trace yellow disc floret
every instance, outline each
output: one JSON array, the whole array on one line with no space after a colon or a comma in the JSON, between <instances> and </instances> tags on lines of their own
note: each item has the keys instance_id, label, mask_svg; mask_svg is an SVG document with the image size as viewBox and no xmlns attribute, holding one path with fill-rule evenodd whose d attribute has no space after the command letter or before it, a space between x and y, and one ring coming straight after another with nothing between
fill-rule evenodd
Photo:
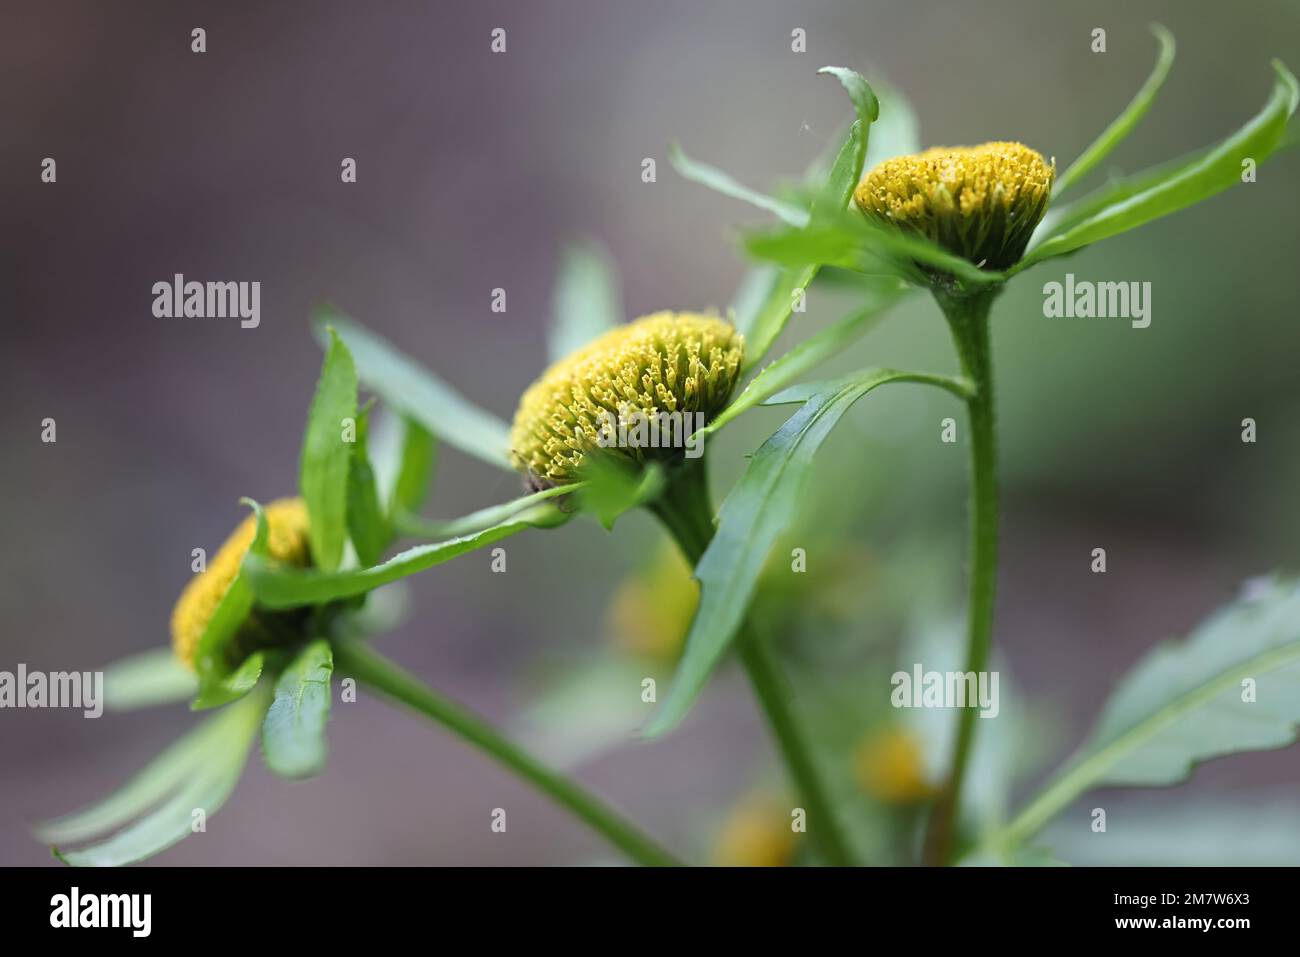
<instances>
[{"instance_id":1,"label":"yellow disc floret","mask_svg":"<svg viewBox=\"0 0 1300 957\"><path fill-rule=\"evenodd\" d=\"M1021 259L1033 231L1048 207L1055 171L1054 165L1037 152L1017 142L993 142L971 147L938 148L881 162L864 177L853 195L857 205L865 214L912 234L922 236L988 270L1004 270Z\"/></svg>"},{"instance_id":2,"label":"yellow disc floret","mask_svg":"<svg viewBox=\"0 0 1300 957\"><path fill-rule=\"evenodd\" d=\"M207 562L205 570L195 576L184 588L173 610L171 621L171 633L174 652L180 661L193 669L199 642L215 610L235 577L256 533L256 517L250 514ZM263 507L268 525L268 550L270 557L278 561L302 567L310 563L308 511L301 498L279 499Z\"/></svg>"},{"instance_id":3,"label":"yellow disc floret","mask_svg":"<svg viewBox=\"0 0 1300 957\"><path fill-rule=\"evenodd\" d=\"M613 330L551 366L522 396L511 433L513 463L537 489L572 481L585 456L599 445L641 464L650 459L665 459L682 452L682 442L724 407L737 381L744 349L743 337L727 322L715 316L687 313L658 312Z\"/></svg>"}]
</instances>

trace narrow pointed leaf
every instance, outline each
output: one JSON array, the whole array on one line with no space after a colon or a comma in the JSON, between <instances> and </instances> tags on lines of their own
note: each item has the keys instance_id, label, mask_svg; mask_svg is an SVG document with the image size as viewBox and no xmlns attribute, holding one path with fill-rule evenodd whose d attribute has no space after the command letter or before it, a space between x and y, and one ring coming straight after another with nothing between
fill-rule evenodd
<instances>
[{"instance_id":1,"label":"narrow pointed leaf","mask_svg":"<svg viewBox=\"0 0 1300 957\"><path fill-rule=\"evenodd\" d=\"M36 826L34 832L40 841L55 844L76 843L117 828L148 811L190 777L205 760L210 744L223 733L223 723L218 716L204 721L177 740L116 791L101 801L68 815Z\"/></svg>"},{"instance_id":2,"label":"narrow pointed leaf","mask_svg":"<svg viewBox=\"0 0 1300 957\"><path fill-rule=\"evenodd\" d=\"M168 796L159 792L157 782L137 789L105 814L101 805L99 815L86 814L75 828L63 821L64 841L80 839L67 834L84 832L91 822L98 826L113 818L110 827L122 823L123 810L129 805L134 812L144 805L143 798L162 799L161 803L103 842L73 851L55 849L57 857L73 866L120 866L143 860L190 836L196 809L209 818L225 803L241 775L256 730L266 707L266 695L256 694L244 698L215 716L202 730L209 732L191 743L203 745L188 756L197 760L190 764L177 760L160 779L167 778L178 788Z\"/></svg>"},{"instance_id":3,"label":"narrow pointed leaf","mask_svg":"<svg viewBox=\"0 0 1300 957\"><path fill-rule=\"evenodd\" d=\"M382 410L370 440L370 456L378 496L386 516L394 523L399 514L418 512L424 502L431 487L437 456L437 441L429 431L409 417Z\"/></svg>"},{"instance_id":4,"label":"narrow pointed leaf","mask_svg":"<svg viewBox=\"0 0 1300 957\"><path fill-rule=\"evenodd\" d=\"M326 330L329 343L309 412L301 453L299 487L309 513L311 553L316 566L327 571L337 569L347 538L347 517L348 479L353 443L346 437L357 430L357 373L351 354L333 328Z\"/></svg>"},{"instance_id":5,"label":"narrow pointed leaf","mask_svg":"<svg viewBox=\"0 0 1300 957\"><path fill-rule=\"evenodd\" d=\"M284 608L315 604L366 593L382 585L402 579L530 528L549 528L562 524L572 516L547 503L543 503L517 515L505 522L474 534L455 538L445 542L418 546L399 553L382 564L367 568L328 573L317 570L292 568L260 558L246 558L245 567L252 590L260 604L273 608Z\"/></svg>"},{"instance_id":6,"label":"narrow pointed leaf","mask_svg":"<svg viewBox=\"0 0 1300 957\"><path fill-rule=\"evenodd\" d=\"M780 335L793 312L796 304L817 275L818 265L799 265L792 268L782 268L773 273L767 295L753 319L746 337L745 352L741 372L742 376L758 365Z\"/></svg>"},{"instance_id":7,"label":"narrow pointed leaf","mask_svg":"<svg viewBox=\"0 0 1300 957\"><path fill-rule=\"evenodd\" d=\"M978 287L1004 281L1005 274L985 270L927 240L873 223L858 213L844 213L815 219L803 230L787 229L752 232L745 237L745 249L754 256L789 267L832 265L855 270L870 266L870 271L890 272L902 278L917 282L918 277L913 262L922 263Z\"/></svg>"},{"instance_id":8,"label":"narrow pointed leaf","mask_svg":"<svg viewBox=\"0 0 1300 957\"><path fill-rule=\"evenodd\" d=\"M1258 114L1228 138L1156 179L1145 173L1137 176L1143 187L1135 192L1118 191L1121 198L1099 209L1087 218L1062 227L1036 246L1010 273L1018 272L1039 262L1062 255L1103 239L1128 231L1197 203L1241 182L1242 163L1246 158L1261 164L1282 144L1288 121L1300 99L1300 85L1280 61L1274 61L1276 80L1269 100Z\"/></svg>"},{"instance_id":9,"label":"narrow pointed leaf","mask_svg":"<svg viewBox=\"0 0 1300 957\"><path fill-rule=\"evenodd\" d=\"M509 461L509 428L501 420L469 402L442 380L402 353L385 340L330 307L317 311L317 326L332 325L351 351L361 381L390 407L406 414L443 441L474 457L508 471L514 471Z\"/></svg>"},{"instance_id":10,"label":"narrow pointed leaf","mask_svg":"<svg viewBox=\"0 0 1300 957\"><path fill-rule=\"evenodd\" d=\"M198 689L195 673L181 663L170 648L162 648L120 660L105 670L104 685L105 708L116 711L124 711L181 701L192 697Z\"/></svg>"},{"instance_id":11,"label":"narrow pointed leaf","mask_svg":"<svg viewBox=\"0 0 1300 957\"><path fill-rule=\"evenodd\" d=\"M1218 612L1194 631L1186 641L1161 645L1144 659L1123 679L1104 709L1095 728L1077 754L1008 829L1008 843L1016 843L1031 835L1082 792L1101 786L1165 786L1183 781L1198 763L1223 754L1280 748L1295 743L1300 727L1300 582L1255 583L1246 595Z\"/></svg>"},{"instance_id":12,"label":"narrow pointed leaf","mask_svg":"<svg viewBox=\"0 0 1300 957\"><path fill-rule=\"evenodd\" d=\"M1173 35L1162 25L1152 23L1151 28L1160 45L1157 61L1151 74L1126 108L1071 165L1057 180L1054 190L1054 198L1062 195L1105 159L1137 126L1145 115L1165 81L1174 61L1176 46Z\"/></svg>"},{"instance_id":13,"label":"narrow pointed leaf","mask_svg":"<svg viewBox=\"0 0 1300 957\"><path fill-rule=\"evenodd\" d=\"M554 300L549 345L552 362L563 358L625 321L616 267L608 253L598 245L589 243L570 247L564 254Z\"/></svg>"},{"instance_id":14,"label":"narrow pointed leaf","mask_svg":"<svg viewBox=\"0 0 1300 957\"><path fill-rule=\"evenodd\" d=\"M347 505L346 512L348 533L359 561L364 565L374 564L379 559L391 539L391 533L387 517L380 503L375 474L370 462L368 450L369 422L368 409L358 412L356 427L356 441L352 444L347 481Z\"/></svg>"},{"instance_id":15,"label":"narrow pointed leaf","mask_svg":"<svg viewBox=\"0 0 1300 957\"><path fill-rule=\"evenodd\" d=\"M770 196L745 186L721 170L690 158L676 141L669 146L669 159L676 170L685 178L729 197L740 200L772 214L789 224L799 227L807 223L809 212L795 204Z\"/></svg>"},{"instance_id":16,"label":"narrow pointed leaf","mask_svg":"<svg viewBox=\"0 0 1300 957\"><path fill-rule=\"evenodd\" d=\"M323 770L327 755L325 728L329 716L333 657L329 643L324 640L315 640L306 645L288 665L277 680L273 699L263 722L262 743L264 757L271 770L283 777L298 778L314 775Z\"/></svg>"},{"instance_id":17,"label":"narrow pointed leaf","mask_svg":"<svg viewBox=\"0 0 1300 957\"><path fill-rule=\"evenodd\" d=\"M582 488L583 483L571 483L534 492L501 504L484 508L457 519L442 521L431 520L407 513L400 516L397 522L397 529L401 535L418 538L444 538L471 534L501 523L513 516L533 506L545 501L570 494Z\"/></svg>"},{"instance_id":18,"label":"narrow pointed leaf","mask_svg":"<svg viewBox=\"0 0 1300 957\"><path fill-rule=\"evenodd\" d=\"M896 279L876 280L869 294L873 300L869 305L836 324L820 331L802 342L758 373L713 422L696 433L702 437L718 431L744 412L767 399L826 360L838 354L848 345L869 330L878 319L908 291Z\"/></svg>"},{"instance_id":19,"label":"narrow pointed leaf","mask_svg":"<svg viewBox=\"0 0 1300 957\"><path fill-rule=\"evenodd\" d=\"M819 74L832 76L839 81L853 104L858 120L850 130L849 137L832 167L825 189L818 203L814 203L814 215L827 211L839 211L844 209L861 178L869 144L871 127L879 115L879 103L870 85L860 74L845 68L828 66L818 70Z\"/></svg>"},{"instance_id":20,"label":"narrow pointed leaf","mask_svg":"<svg viewBox=\"0 0 1300 957\"><path fill-rule=\"evenodd\" d=\"M870 127L879 114L879 105L869 84L857 72L837 67L824 67L819 73L835 76L849 95L857 115L824 183L820 187L812 207L812 217L842 214L859 180L868 147ZM766 295L752 320L745 318L743 331L746 335L746 351L742 371L742 375L757 366L780 335L798 303L814 279L824 260L810 259L784 263L785 268L774 272Z\"/></svg>"},{"instance_id":21,"label":"narrow pointed leaf","mask_svg":"<svg viewBox=\"0 0 1300 957\"><path fill-rule=\"evenodd\" d=\"M820 385L805 405L758 449L745 472L726 499L719 514L717 532L694 572L701 586L701 598L669 693L646 732L653 737L671 729L684 717L738 633L763 566L776 541L787 528L803 498L814 455L846 411L863 395L882 384L895 381L921 381L933 384L937 376L875 369Z\"/></svg>"}]
</instances>

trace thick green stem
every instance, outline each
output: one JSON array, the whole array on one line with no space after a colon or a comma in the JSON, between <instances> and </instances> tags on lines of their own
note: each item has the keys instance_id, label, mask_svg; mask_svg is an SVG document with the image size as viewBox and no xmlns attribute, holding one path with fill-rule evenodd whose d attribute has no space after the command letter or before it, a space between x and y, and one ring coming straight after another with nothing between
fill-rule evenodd
<instances>
[{"instance_id":1,"label":"thick green stem","mask_svg":"<svg viewBox=\"0 0 1300 957\"><path fill-rule=\"evenodd\" d=\"M991 644L998 557L998 500L995 413L988 315L999 286L965 296L936 293L936 298L948 321L964 375L974 385L974 392L967 400L970 433L969 584L966 671L978 674L987 670ZM975 738L977 708L969 706L961 710L950 771L931 815L924 851L925 863L941 865L952 861L964 780Z\"/></svg>"},{"instance_id":2,"label":"thick green stem","mask_svg":"<svg viewBox=\"0 0 1300 957\"><path fill-rule=\"evenodd\" d=\"M352 642L339 642L335 648L335 661L340 670L389 698L441 724L501 763L583 821L639 864L657 866L673 866L681 863L616 811L568 778L552 770L504 737L487 722L463 707L433 691L408 672L364 645Z\"/></svg>"},{"instance_id":3,"label":"thick green stem","mask_svg":"<svg viewBox=\"0 0 1300 957\"><path fill-rule=\"evenodd\" d=\"M822 775L813 758L808 735L791 705L789 690L782 679L775 656L760 636L746 624L742 624L735 646L791 777L808 813L809 833L826 861L835 866L850 866L852 858ZM692 567L698 563L713 537L715 530L703 459L686 459L670 477L668 487L650 507L671 534Z\"/></svg>"}]
</instances>

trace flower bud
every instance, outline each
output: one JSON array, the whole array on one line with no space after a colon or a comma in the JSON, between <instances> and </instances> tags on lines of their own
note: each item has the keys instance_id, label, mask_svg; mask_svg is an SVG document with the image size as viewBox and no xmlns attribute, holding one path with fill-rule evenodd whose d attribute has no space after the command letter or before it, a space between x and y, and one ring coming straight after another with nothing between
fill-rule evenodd
<instances>
[{"instance_id":1,"label":"flower bud","mask_svg":"<svg viewBox=\"0 0 1300 957\"><path fill-rule=\"evenodd\" d=\"M667 460L689 452L682 444L726 405L738 378L745 342L731 324L715 316L686 313L659 312L612 330L552 366L523 395L511 429L512 461L536 489L573 482L586 455L600 446L639 465L655 460Z\"/></svg>"},{"instance_id":2,"label":"flower bud","mask_svg":"<svg viewBox=\"0 0 1300 957\"><path fill-rule=\"evenodd\" d=\"M180 661L193 669L199 643L215 611L234 579L255 536L257 523L255 515L248 515L208 562L205 570L191 579L182 592L173 610L171 621L171 633L174 652ZM268 554L273 560L301 567L310 564L308 512L304 501L298 497L273 501L263 509L268 525Z\"/></svg>"},{"instance_id":3,"label":"flower bud","mask_svg":"<svg viewBox=\"0 0 1300 957\"><path fill-rule=\"evenodd\" d=\"M1031 235L1048 207L1056 168L1035 151L1016 142L992 142L972 147L936 148L917 154L886 160L867 173L853 195L862 213L910 234L921 236L987 270L1001 271L1015 264L1023 255Z\"/></svg>"}]
</instances>

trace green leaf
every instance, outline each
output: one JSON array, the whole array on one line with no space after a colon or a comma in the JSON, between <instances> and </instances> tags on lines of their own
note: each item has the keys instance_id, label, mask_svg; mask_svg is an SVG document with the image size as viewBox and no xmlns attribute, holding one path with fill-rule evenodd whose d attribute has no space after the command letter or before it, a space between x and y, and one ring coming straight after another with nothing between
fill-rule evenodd
<instances>
[{"instance_id":1,"label":"green leaf","mask_svg":"<svg viewBox=\"0 0 1300 957\"><path fill-rule=\"evenodd\" d=\"M267 706L265 693L246 696L182 738L115 794L90 808L38 828L40 839L60 844L74 843L129 823L125 828L101 843L73 851L54 850L57 857L74 866L120 866L143 860L191 835L195 809L210 817L224 804L241 775L256 729Z\"/></svg>"},{"instance_id":2,"label":"green leaf","mask_svg":"<svg viewBox=\"0 0 1300 957\"><path fill-rule=\"evenodd\" d=\"M330 572L339 566L347 538L347 509L349 471L352 458L352 443L344 435L357 429L357 371L347 347L332 328L327 328L329 343L310 409L301 452L299 487L309 513L311 553L316 566Z\"/></svg>"},{"instance_id":3,"label":"green leaf","mask_svg":"<svg viewBox=\"0 0 1300 957\"><path fill-rule=\"evenodd\" d=\"M222 706L245 696L256 686L264 668L264 653L259 651L250 655L233 671L214 675L211 680L202 684L196 697L191 704L191 710L206 710Z\"/></svg>"},{"instance_id":4,"label":"green leaf","mask_svg":"<svg viewBox=\"0 0 1300 957\"><path fill-rule=\"evenodd\" d=\"M1300 729L1300 585L1295 582L1253 583L1248 594L1221 610L1196 629L1185 642L1163 644L1147 656L1118 686L1085 744L1039 796L1009 826L1003 838L1009 845L1021 842L1084 791L1101 786L1165 786L1184 780L1198 763L1220 755L1285 747L1295 741ZM1252 680L1256 701L1244 700L1243 681Z\"/></svg>"},{"instance_id":5,"label":"green leaf","mask_svg":"<svg viewBox=\"0 0 1300 957\"><path fill-rule=\"evenodd\" d=\"M1260 164L1282 144L1288 121L1300 99L1300 84L1279 60L1272 63L1277 75L1271 96L1260 112L1227 139L1156 177L1149 173L1137 174L1138 188L1121 184L1104 189L1113 201L1097 209L1087 218L1066 225L1056 224L1054 233L1034 247L1007 275L1013 274L1033 265L1130 230L1204 200L1240 182L1243 158L1251 158Z\"/></svg>"},{"instance_id":6,"label":"green leaf","mask_svg":"<svg viewBox=\"0 0 1300 957\"><path fill-rule=\"evenodd\" d=\"M763 264L747 270L743 275L731 299L730 311L736 329L746 337L747 345L751 339L754 326L777 281L779 270L774 266Z\"/></svg>"},{"instance_id":7,"label":"green leaf","mask_svg":"<svg viewBox=\"0 0 1300 957\"><path fill-rule=\"evenodd\" d=\"M1044 833L1043 839L1064 861L1082 866L1139 867L1293 867L1300 858L1300 805L1295 801L1241 796L1230 801L1225 798L1172 801L1127 801L1120 808L1107 803L1109 812L1106 832L1093 832L1089 818L1081 815L1079 820L1054 822Z\"/></svg>"},{"instance_id":8,"label":"green leaf","mask_svg":"<svg viewBox=\"0 0 1300 957\"><path fill-rule=\"evenodd\" d=\"M760 307L748 324L749 328L746 332L745 354L741 371L742 376L758 364L770 349L783 330L800 296L805 293L817 273L817 266L800 266L793 269L779 269L770 274L770 284Z\"/></svg>"},{"instance_id":9,"label":"green leaf","mask_svg":"<svg viewBox=\"0 0 1300 957\"><path fill-rule=\"evenodd\" d=\"M370 441L372 465L379 497L390 522L396 522L400 514L417 512L424 503L431 485L437 456L437 441L432 434L417 422L406 416L394 416L390 413L379 422Z\"/></svg>"},{"instance_id":10,"label":"green leaf","mask_svg":"<svg viewBox=\"0 0 1300 957\"><path fill-rule=\"evenodd\" d=\"M624 321L617 269L608 253L595 243L572 246L565 251L554 299L549 344L552 362L564 358Z\"/></svg>"},{"instance_id":11,"label":"green leaf","mask_svg":"<svg viewBox=\"0 0 1300 957\"><path fill-rule=\"evenodd\" d=\"M890 273L918 284L922 280L912 262L923 263L973 285L982 286L1003 281L1006 277L1002 273L985 270L925 239L875 224L862 215L847 213L817 218L803 230L787 229L751 232L745 237L744 246L751 255L789 267L830 265L853 269Z\"/></svg>"},{"instance_id":12,"label":"green leaf","mask_svg":"<svg viewBox=\"0 0 1300 957\"><path fill-rule=\"evenodd\" d=\"M872 369L829 383L819 384L805 405L756 451L745 472L726 499L719 514L717 532L694 572L701 585L701 597L671 690L646 732L655 737L671 729L685 716L739 630L767 556L795 514L804 495L814 455L844 413L863 395L882 384L898 381L924 382L950 388L951 380L925 374Z\"/></svg>"},{"instance_id":13,"label":"green leaf","mask_svg":"<svg viewBox=\"0 0 1300 957\"><path fill-rule=\"evenodd\" d=\"M229 648L252 609L253 597L242 564L210 618L197 646L195 658L195 665L198 678L198 695L190 707L197 710L207 706L200 701L219 700L224 693L223 689L233 691L227 682L233 663L230 659ZM245 498L240 501L252 508L256 517L256 530L248 555L266 555L269 526L263 510L259 504L250 499Z\"/></svg>"},{"instance_id":14,"label":"green leaf","mask_svg":"<svg viewBox=\"0 0 1300 957\"><path fill-rule=\"evenodd\" d=\"M105 708L116 711L126 711L184 700L193 696L197 690L197 680L195 674L178 660L170 647L142 653L118 661L105 670L104 681Z\"/></svg>"},{"instance_id":15,"label":"green leaf","mask_svg":"<svg viewBox=\"0 0 1300 957\"><path fill-rule=\"evenodd\" d=\"M1136 127L1145 115L1168 76L1174 60L1176 48L1174 36L1161 24L1152 24L1150 28L1160 45L1157 62L1151 74L1127 107L1098 137L1056 181L1053 198L1061 196L1106 158Z\"/></svg>"},{"instance_id":16,"label":"green leaf","mask_svg":"<svg viewBox=\"0 0 1300 957\"><path fill-rule=\"evenodd\" d=\"M212 743L221 737L225 723L217 716L203 722L177 740L110 796L72 814L37 825L34 832L39 841L55 844L75 843L112 830L145 813L183 783L204 761Z\"/></svg>"},{"instance_id":17,"label":"green leaf","mask_svg":"<svg viewBox=\"0 0 1300 957\"><path fill-rule=\"evenodd\" d=\"M612 529L615 522L624 512L649 502L657 496L664 483L663 469L653 463L641 468L629 468L613 456L592 453L585 455L581 471L582 481L575 497L580 510L593 514L606 530Z\"/></svg>"},{"instance_id":18,"label":"green leaf","mask_svg":"<svg viewBox=\"0 0 1300 957\"><path fill-rule=\"evenodd\" d=\"M282 672L277 681L273 700L263 722L262 747L267 766L283 778L300 778L317 774L324 768L327 752L325 726L329 716L333 655L328 641L318 639L307 644Z\"/></svg>"},{"instance_id":19,"label":"green leaf","mask_svg":"<svg viewBox=\"0 0 1300 957\"><path fill-rule=\"evenodd\" d=\"M443 381L397 350L391 344L330 307L320 307L316 319L319 326L331 324L352 352L361 381L390 407L409 416L442 440L468 454L510 472L514 471L509 460L509 428L504 422L469 402Z\"/></svg>"},{"instance_id":20,"label":"green leaf","mask_svg":"<svg viewBox=\"0 0 1300 957\"><path fill-rule=\"evenodd\" d=\"M879 103L870 85L860 74L846 68L827 66L817 71L821 75L831 75L839 81L853 104L858 120L851 129L848 139L832 167L825 189L813 208L814 216L827 211L842 211L848 203L854 190L861 179L869 143L871 126L879 117Z\"/></svg>"},{"instance_id":21,"label":"green leaf","mask_svg":"<svg viewBox=\"0 0 1300 957\"><path fill-rule=\"evenodd\" d=\"M700 438L714 433L744 412L765 400L824 361L841 352L849 344L869 330L875 321L907 291L896 279L874 280L874 286L867 290L869 305L836 324L811 336L765 368L749 382L743 392L711 423L696 433Z\"/></svg>"},{"instance_id":22,"label":"green leaf","mask_svg":"<svg viewBox=\"0 0 1300 957\"><path fill-rule=\"evenodd\" d=\"M505 503L484 508L457 519L445 521L436 521L405 513L398 517L396 527L401 535L420 538L438 538L463 535L479 531L501 523L536 504L572 493L582 488L584 484L579 482L545 489L525 495Z\"/></svg>"},{"instance_id":23,"label":"green leaf","mask_svg":"<svg viewBox=\"0 0 1300 957\"><path fill-rule=\"evenodd\" d=\"M250 556L245 562L245 571L258 602L270 608L287 608L320 603L366 593L380 586L409 576L527 529L556 527L572 517L549 503L543 503L513 517L508 521L474 534L455 538L445 542L418 546L397 554L382 564L368 568L328 573L313 569L297 569Z\"/></svg>"},{"instance_id":24,"label":"green leaf","mask_svg":"<svg viewBox=\"0 0 1300 957\"><path fill-rule=\"evenodd\" d=\"M857 116L812 206L812 218L841 213L845 208L861 176L868 145L870 126L878 116L879 106L869 84L856 72L837 67L826 67L818 72L838 78L853 103ZM746 352L742 369L742 375L757 366L780 335L796 304L815 278L822 261L813 258L786 264L787 268L773 272L762 304L753 314L753 319L747 311L738 327L746 336Z\"/></svg>"},{"instance_id":25,"label":"green leaf","mask_svg":"<svg viewBox=\"0 0 1300 957\"><path fill-rule=\"evenodd\" d=\"M808 211L795 204L767 195L745 186L721 170L688 157L676 141L669 146L669 159L676 170L686 179L704 186L729 197L743 201L772 214L793 226L805 225L809 217Z\"/></svg>"},{"instance_id":26,"label":"green leaf","mask_svg":"<svg viewBox=\"0 0 1300 957\"><path fill-rule=\"evenodd\" d=\"M357 416L355 441L352 445L347 481L347 495L346 514L348 531L358 559L362 565L371 565L379 559L391 539L391 532L387 518L380 504L375 476L368 455L368 410L361 410Z\"/></svg>"}]
</instances>

